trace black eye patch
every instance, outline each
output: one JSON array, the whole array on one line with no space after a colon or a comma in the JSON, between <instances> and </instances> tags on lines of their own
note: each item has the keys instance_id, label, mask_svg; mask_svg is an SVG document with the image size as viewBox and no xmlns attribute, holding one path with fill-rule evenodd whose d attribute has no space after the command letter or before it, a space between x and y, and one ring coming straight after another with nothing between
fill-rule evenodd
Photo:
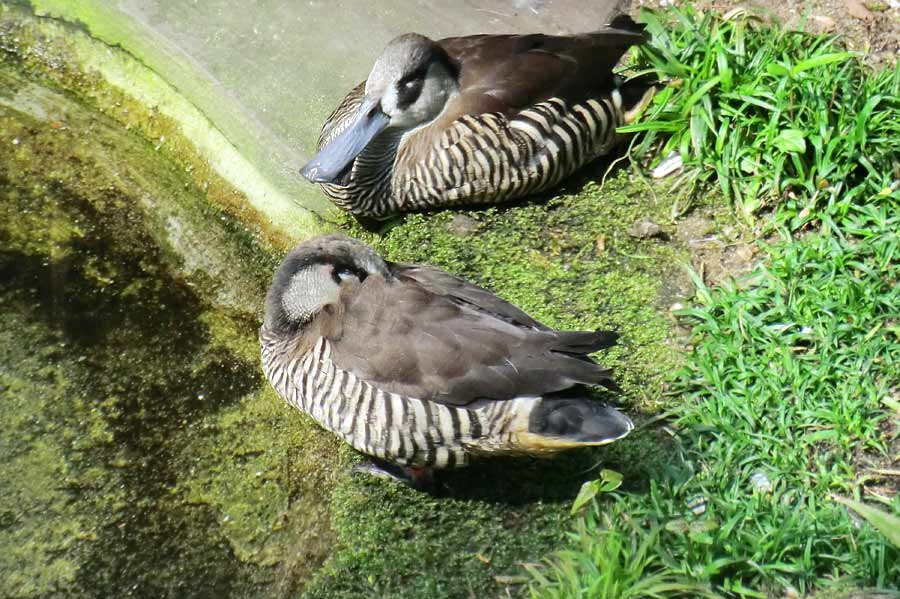
<instances>
[{"instance_id":1,"label":"black eye patch","mask_svg":"<svg viewBox=\"0 0 900 599\"><path fill-rule=\"evenodd\" d=\"M417 68L413 71L403 76L398 82L398 88L407 87L415 84L417 81L422 82L427 74L428 65L424 65Z\"/></svg>"},{"instance_id":2,"label":"black eye patch","mask_svg":"<svg viewBox=\"0 0 900 599\"><path fill-rule=\"evenodd\" d=\"M415 101L421 93L427 71L427 66L420 68L405 76L398 81L397 88L398 105L401 107L406 107Z\"/></svg>"}]
</instances>

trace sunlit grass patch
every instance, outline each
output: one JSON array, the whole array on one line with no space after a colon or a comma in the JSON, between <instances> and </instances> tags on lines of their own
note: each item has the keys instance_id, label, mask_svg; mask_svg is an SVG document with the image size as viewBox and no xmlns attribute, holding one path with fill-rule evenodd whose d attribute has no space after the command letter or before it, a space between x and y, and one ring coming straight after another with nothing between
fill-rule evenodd
<instances>
[{"instance_id":1,"label":"sunlit grass patch","mask_svg":"<svg viewBox=\"0 0 900 599\"><path fill-rule=\"evenodd\" d=\"M893 440L886 420L898 417L883 405L900 373L900 266L896 259L900 251L900 199L895 194L882 204L858 208L842 232L829 230L771 248L771 261L757 270L752 288L699 289L696 305L681 314L693 323L693 352L675 380L672 392L680 450L664 469L648 472L650 491L595 503L589 519L610 511L618 534L630 534L635 525L653 540L659 561L641 560L645 576L680 575L690 581L707 582L724 595L750 597L778 595L789 586L805 592L844 577L886 588L900 585L900 552L874 529L857 523L830 495L860 496L863 489L855 460L861 453L883 454ZM578 549L569 549L535 585L534 597L579 596L595 581L590 571L611 557L589 548L609 533L589 527L578 530ZM890 508L900 513L900 499L894 497Z\"/></svg>"},{"instance_id":2,"label":"sunlit grass patch","mask_svg":"<svg viewBox=\"0 0 900 599\"><path fill-rule=\"evenodd\" d=\"M693 330L684 367L671 377L669 424L676 447L667 463L646 465L646 492L612 493L594 500L573 536L572 546L532 572L531 597L606 597L610 572L621 580L620 594L635 580L669 581L665 596L700 596L677 586L691 583L726 597L782 597L786 592L804 594L845 584L900 588L900 550L879 530L850 514L836 497L881 501L882 510L900 515L900 497L868 494L863 462L900 460L895 398L900 381L900 178L900 67L871 74L833 38L781 31L741 18L729 19L684 9L671 22L645 12L654 43L639 56L674 84L661 93L645 121L631 129L647 132L637 142L641 150L679 151L685 159L684 180L688 193L717 184L746 218L768 205L770 238L760 263L745 280L710 289L696 276L694 304L677 314Z\"/></svg>"},{"instance_id":3,"label":"sunlit grass patch","mask_svg":"<svg viewBox=\"0 0 900 599\"><path fill-rule=\"evenodd\" d=\"M896 157L900 149L900 68L871 73L855 53L844 51L836 37L815 35L764 25L739 12L727 19L713 13L699 14L689 7L673 12L674 22L648 10L641 15L653 42L639 49L635 66L644 67L669 85L657 96L647 118L623 130L645 131L638 154L664 139L660 157L678 150L684 159L686 188L692 191L705 184L717 184L743 215L749 216L762 207L786 200L779 214L796 228L814 217L815 209L848 197L861 202L867 194L878 193L899 175Z\"/></svg>"},{"instance_id":4,"label":"sunlit grass patch","mask_svg":"<svg viewBox=\"0 0 900 599\"><path fill-rule=\"evenodd\" d=\"M592 512L592 516L601 518L599 522L594 522L592 517L579 522L574 538L578 549L560 552L553 568L546 572L534 565L526 566L540 586L532 589L532 597L560 599L572 599L576 597L589 597L593 599L661 599L669 597L717 597L708 588L676 572L664 568L664 560L655 547L661 542L661 528L657 526L642 531L634 521L627 521L624 525L612 526L611 517Z\"/></svg>"}]
</instances>

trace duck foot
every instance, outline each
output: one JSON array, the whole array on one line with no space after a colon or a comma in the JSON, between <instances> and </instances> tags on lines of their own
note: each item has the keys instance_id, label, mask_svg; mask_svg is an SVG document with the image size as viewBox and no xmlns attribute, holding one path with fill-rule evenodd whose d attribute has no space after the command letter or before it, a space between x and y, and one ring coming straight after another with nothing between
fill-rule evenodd
<instances>
[{"instance_id":1,"label":"duck foot","mask_svg":"<svg viewBox=\"0 0 900 599\"><path fill-rule=\"evenodd\" d=\"M437 487L433 470L425 468L405 467L396 465L377 458L367 457L361 462L353 466L351 473L356 474L364 474L394 480L420 491L434 491Z\"/></svg>"}]
</instances>

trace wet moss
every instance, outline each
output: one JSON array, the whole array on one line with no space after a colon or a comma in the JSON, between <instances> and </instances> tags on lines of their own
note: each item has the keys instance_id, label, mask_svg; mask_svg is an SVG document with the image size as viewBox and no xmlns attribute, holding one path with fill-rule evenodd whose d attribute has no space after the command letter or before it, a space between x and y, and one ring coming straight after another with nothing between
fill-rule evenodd
<instances>
[{"instance_id":1,"label":"wet moss","mask_svg":"<svg viewBox=\"0 0 900 599\"><path fill-rule=\"evenodd\" d=\"M154 150L150 143L57 90L32 82L23 70L0 62L0 300L4 305L0 353L0 490L5 505L0 514L0 595L5 597L212 596L293 596L328 554L332 543L327 499L335 482L336 442L272 396L259 369L256 330L263 293L277 259L227 211L209 203L188 175Z\"/></svg>"}]
</instances>

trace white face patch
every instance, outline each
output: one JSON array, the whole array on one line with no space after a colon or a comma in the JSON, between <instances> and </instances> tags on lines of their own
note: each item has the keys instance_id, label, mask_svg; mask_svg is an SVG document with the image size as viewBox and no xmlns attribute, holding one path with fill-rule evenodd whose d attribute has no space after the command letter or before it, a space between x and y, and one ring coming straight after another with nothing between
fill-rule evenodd
<instances>
[{"instance_id":1,"label":"white face patch","mask_svg":"<svg viewBox=\"0 0 900 599\"><path fill-rule=\"evenodd\" d=\"M394 115L399 115L400 111L397 105L398 102L396 86L391 85L386 90L381 99L381 108L384 113L392 117L392 122Z\"/></svg>"},{"instance_id":2,"label":"white face patch","mask_svg":"<svg viewBox=\"0 0 900 599\"><path fill-rule=\"evenodd\" d=\"M425 76L421 91L416 99L408 106L402 109L398 107L398 93L396 83L389 86L382 97L382 110L391 117L390 127L409 129L428 123L438 117L445 108L448 100L458 92L458 84L452 74L441 63L434 63L429 66Z\"/></svg>"},{"instance_id":3,"label":"white face patch","mask_svg":"<svg viewBox=\"0 0 900 599\"><path fill-rule=\"evenodd\" d=\"M290 320L296 322L306 322L325 305L337 300L339 295L339 287L331 276L332 266L324 264L315 264L304 269L294 274L281 299L282 306Z\"/></svg>"}]
</instances>

